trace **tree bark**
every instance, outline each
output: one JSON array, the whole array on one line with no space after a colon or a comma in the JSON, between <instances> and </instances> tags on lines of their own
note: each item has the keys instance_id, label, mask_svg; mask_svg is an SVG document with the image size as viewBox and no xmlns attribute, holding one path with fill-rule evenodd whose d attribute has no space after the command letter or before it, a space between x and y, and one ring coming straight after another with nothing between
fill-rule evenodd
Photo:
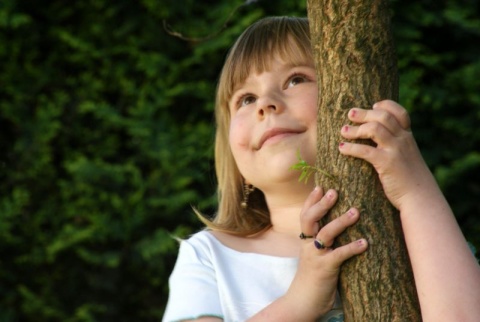
<instances>
[{"instance_id":1,"label":"tree bark","mask_svg":"<svg viewBox=\"0 0 480 322\"><path fill-rule=\"evenodd\" d=\"M338 216L352 206L359 208L361 215L359 222L337 238L337 244L342 245L363 237L369 241L369 248L365 253L346 262L342 267L339 287L345 313L345 321L421 321L420 310L410 263L405 244L399 214L386 198L373 166L362 160L339 155L338 146L341 141L340 130L343 125L348 124L347 113L350 108L357 107L368 108L378 101L385 99L398 100L398 76L395 52L390 27L390 14L386 0L308 0L308 12L319 91L317 167L332 175L334 180L317 172L317 185L327 188L336 188L339 192L339 201L327 221Z\"/></svg>"}]
</instances>

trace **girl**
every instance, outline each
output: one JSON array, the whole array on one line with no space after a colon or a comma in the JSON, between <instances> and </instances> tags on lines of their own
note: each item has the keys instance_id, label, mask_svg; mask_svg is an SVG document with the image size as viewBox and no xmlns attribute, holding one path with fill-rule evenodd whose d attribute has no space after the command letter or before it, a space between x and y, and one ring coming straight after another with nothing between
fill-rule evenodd
<instances>
[{"instance_id":1,"label":"girl","mask_svg":"<svg viewBox=\"0 0 480 322\"><path fill-rule=\"evenodd\" d=\"M163 321L343 321L343 316L336 290L339 270L344 261L367 250L367 242L364 238L333 249L334 238L357 221L360 215L355 208L321 228L317 223L335 203L338 192L315 187L312 181L307 184L298 181L298 173L289 169L297 160L297 150L312 165L316 160L316 135L317 83L310 45L308 19L279 17L260 20L247 29L239 38L229 53L219 80L216 102L217 131L215 152L219 202L218 212L212 221L201 218L208 228L181 242L177 263L170 278L170 295ZM352 109L348 115L356 125L338 129L345 139L374 138L377 147L341 142L339 147L341 154L364 159L372 164L378 172L387 197L399 211L412 266L424 321L474 321L480 316L480 269L470 251L447 203L420 154L410 130L409 116L401 106L391 100L375 103L372 110Z\"/></svg>"}]
</instances>

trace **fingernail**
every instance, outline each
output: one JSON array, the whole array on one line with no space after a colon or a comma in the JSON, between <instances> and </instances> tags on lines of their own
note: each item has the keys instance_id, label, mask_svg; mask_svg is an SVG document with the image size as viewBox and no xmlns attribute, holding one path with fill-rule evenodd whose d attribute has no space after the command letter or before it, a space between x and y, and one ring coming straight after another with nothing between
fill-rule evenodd
<instances>
[{"instance_id":1,"label":"fingernail","mask_svg":"<svg viewBox=\"0 0 480 322\"><path fill-rule=\"evenodd\" d=\"M343 132L348 132L349 128L349 126L345 125L342 129Z\"/></svg>"},{"instance_id":2,"label":"fingernail","mask_svg":"<svg viewBox=\"0 0 480 322\"><path fill-rule=\"evenodd\" d=\"M348 211L348 216L351 218L355 217L357 213L355 211L351 210Z\"/></svg>"},{"instance_id":3,"label":"fingernail","mask_svg":"<svg viewBox=\"0 0 480 322\"><path fill-rule=\"evenodd\" d=\"M330 199L333 198L334 194L333 191L329 190L331 191L328 191L326 196L328 196L326 197Z\"/></svg>"},{"instance_id":4,"label":"fingernail","mask_svg":"<svg viewBox=\"0 0 480 322\"><path fill-rule=\"evenodd\" d=\"M361 239L356 242L359 247L365 247L363 246L367 245L367 241L365 239Z\"/></svg>"},{"instance_id":5,"label":"fingernail","mask_svg":"<svg viewBox=\"0 0 480 322\"><path fill-rule=\"evenodd\" d=\"M345 144L344 142L340 142L339 144L339 148L343 148Z\"/></svg>"},{"instance_id":6,"label":"fingernail","mask_svg":"<svg viewBox=\"0 0 480 322\"><path fill-rule=\"evenodd\" d=\"M353 118L356 116L357 112L355 109L351 109L349 115L350 113L350 117Z\"/></svg>"}]
</instances>

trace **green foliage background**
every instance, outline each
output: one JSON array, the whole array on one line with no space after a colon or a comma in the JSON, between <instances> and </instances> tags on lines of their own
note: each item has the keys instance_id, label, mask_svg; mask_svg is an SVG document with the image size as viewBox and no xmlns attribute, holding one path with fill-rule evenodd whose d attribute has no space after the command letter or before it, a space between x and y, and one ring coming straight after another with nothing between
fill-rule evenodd
<instances>
[{"instance_id":1,"label":"green foliage background","mask_svg":"<svg viewBox=\"0 0 480 322\"><path fill-rule=\"evenodd\" d=\"M0 321L158 321L162 316L168 292L167 280L175 260L178 245L172 236L186 236L201 227L191 209L192 204L207 213L213 213L215 204L215 182L212 159L213 131L213 99L217 76L228 48L243 29L258 18L268 15L306 15L305 1L252 1L235 12L224 31L204 42L183 41L166 33L163 24L164 19L172 29L189 37L201 37L217 32L241 1L148 0L130 1L87 0L83 1L37 0L1 0L0 8ZM401 101L410 111L419 145L453 207L463 230L470 242L480 247L480 90L480 13L478 1L396 0L392 4L401 78Z\"/></svg>"}]
</instances>

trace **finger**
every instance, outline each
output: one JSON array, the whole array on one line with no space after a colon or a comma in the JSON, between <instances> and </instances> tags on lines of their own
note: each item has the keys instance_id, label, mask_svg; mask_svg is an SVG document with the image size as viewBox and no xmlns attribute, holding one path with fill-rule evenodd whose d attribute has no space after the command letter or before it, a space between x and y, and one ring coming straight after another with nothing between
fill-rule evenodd
<instances>
[{"instance_id":1,"label":"finger","mask_svg":"<svg viewBox=\"0 0 480 322\"><path fill-rule=\"evenodd\" d=\"M397 135L403 131L404 131L400 123L396 118L395 115L383 109L369 110L354 108L349 111L348 116L352 122L361 124L378 123L381 125L393 135Z\"/></svg>"},{"instance_id":2,"label":"finger","mask_svg":"<svg viewBox=\"0 0 480 322\"><path fill-rule=\"evenodd\" d=\"M300 215L300 222L303 234L307 236L315 236L319 229L319 225L318 221L327 213L337 200L337 194L335 190L331 189L326 192L323 196L320 190L316 188L310 195L305 203L304 207Z\"/></svg>"},{"instance_id":3,"label":"finger","mask_svg":"<svg viewBox=\"0 0 480 322\"><path fill-rule=\"evenodd\" d=\"M307 209L311 207L320 200L323 196L324 195L323 190L321 187L316 186L312 192L310 193L305 202L303 207L302 212Z\"/></svg>"},{"instance_id":4,"label":"finger","mask_svg":"<svg viewBox=\"0 0 480 322\"><path fill-rule=\"evenodd\" d=\"M409 130L411 126L411 121L408 113L406 109L402 106L396 102L391 100L384 100L379 102L378 102L373 105L373 110L383 110L388 112L395 116L397 121L404 130Z\"/></svg>"},{"instance_id":5,"label":"finger","mask_svg":"<svg viewBox=\"0 0 480 322\"><path fill-rule=\"evenodd\" d=\"M332 265L331 269L335 269L341 266L342 263L354 256L363 253L368 247L368 243L366 239L360 239L343 246L338 247L329 253L328 255L332 257L331 265Z\"/></svg>"},{"instance_id":6,"label":"finger","mask_svg":"<svg viewBox=\"0 0 480 322\"><path fill-rule=\"evenodd\" d=\"M317 234L316 238L324 243L326 247L331 247L333 244L335 238L343 232L347 228L351 226L358 221L359 217L359 212L356 208L352 208L341 216L333 220L323 227Z\"/></svg>"},{"instance_id":7,"label":"finger","mask_svg":"<svg viewBox=\"0 0 480 322\"><path fill-rule=\"evenodd\" d=\"M369 122L371 123L366 123L359 126L351 126L347 125L343 126L341 130L341 134L344 138L353 140L354 139L370 139L380 146L382 146L390 144L394 138L393 134L381 124L376 122Z\"/></svg>"},{"instance_id":8,"label":"finger","mask_svg":"<svg viewBox=\"0 0 480 322\"><path fill-rule=\"evenodd\" d=\"M381 160L385 158L386 151L368 145L346 142L341 142L339 145L339 150L342 155L346 155L363 159L368 162L375 166L377 160Z\"/></svg>"},{"instance_id":9,"label":"finger","mask_svg":"<svg viewBox=\"0 0 480 322\"><path fill-rule=\"evenodd\" d=\"M312 238L315 234L315 230L311 222L307 217L308 210L315 204L320 201L323 196L323 188L316 186L312 192L310 193L305 202L302 210L300 214L300 219L301 233L299 237L302 239Z\"/></svg>"}]
</instances>

